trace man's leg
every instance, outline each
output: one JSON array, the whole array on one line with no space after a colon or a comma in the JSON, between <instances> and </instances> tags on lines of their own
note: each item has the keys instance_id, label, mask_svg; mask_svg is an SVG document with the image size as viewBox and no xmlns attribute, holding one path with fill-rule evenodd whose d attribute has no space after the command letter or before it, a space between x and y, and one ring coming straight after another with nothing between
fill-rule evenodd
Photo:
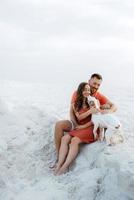
<instances>
[{"instance_id":1,"label":"man's leg","mask_svg":"<svg viewBox=\"0 0 134 200\"><path fill-rule=\"evenodd\" d=\"M99 138L98 137L97 131L98 127L99 127L97 123L95 123L94 126L93 130L94 138L95 139Z\"/></svg>"},{"instance_id":2,"label":"man's leg","mask_svg":"<svg viewBox=\"0 0 134 200\"><path fill-rule=\"evenodd\" d=\"M72 123L68 120L60 120L62 121L58 121L55 126L55 131L54 135L55 139L55 144L57 155L58 157L61 141L61 139L64 134L64 132L68 132L71 131L72 127Z\"/></svg>"},{"instance_id":3,"label":"man's leg","mask_svg":"<svg viewBox=\"0 0 134 200\"><path fill-rule=\"evenodd\" d=\"M104 134L105 136L104 132L104 128L100 127L99 128L99 132L100 130L99 135L99 140L102 142L104 139Z\"/></svg>"},{"instance_id":4,"label":"man's leg","mask_svg":"<svg viewBox=\"0 0 134 200\"><path fill-rule=\"evenodd\" d=\"M108 128L107 129L105 133L106 144L109 146L110 144L111 146L111 141L112 143L111 138L113 135L114 131L112 129Z\"/></svg>"}]
</instances>

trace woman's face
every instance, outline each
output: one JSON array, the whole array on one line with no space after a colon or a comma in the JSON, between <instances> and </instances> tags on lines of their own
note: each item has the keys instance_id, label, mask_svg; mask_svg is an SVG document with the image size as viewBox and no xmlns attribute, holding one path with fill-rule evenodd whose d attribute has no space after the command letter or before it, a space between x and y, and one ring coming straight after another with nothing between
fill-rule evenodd
<instances>
[{"instance_id":1,"label":"woman's face","mask_svg":"<svg viewBox=\"0 0 134 200\"><path fill-rule=\"evenodd\" d=\"M84 97L88 97L90 94L90 87L87 83L87 86L86 84L82 93Z\"/></svg>"}]
</instances>

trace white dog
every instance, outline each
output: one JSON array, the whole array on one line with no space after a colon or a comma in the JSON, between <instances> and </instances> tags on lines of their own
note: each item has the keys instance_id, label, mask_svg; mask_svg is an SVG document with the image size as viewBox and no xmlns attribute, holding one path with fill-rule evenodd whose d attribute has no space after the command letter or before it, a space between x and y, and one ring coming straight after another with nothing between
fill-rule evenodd
<instances>
[{"instance_id":1,"label":"white dog","mask_svg":"<svg viewBox=\"0 0 134 200\"><path fill-rule=\"evenodd\" d=\"M92 114L92 118L91 121L93 122L94 126L93 132L95 139L97 136L97 130L99 127L100 131L100 139L101 141L104 140L104 136L105 137L107 145L111 145L116 143L119 142L123 142L122 130L122 126L120 122L117 117L113 114L102 114L99 112L95 114ZM94 97L92 97L89 94L88 98L88 101L91 108L92 106L98 109L100 109L100 104L98 100ZM106 128L106 132L104 134L104 128ZM118 141L117 142L115 138L117 138ZM113 137L116 136L118 137Z\"/></svg>"}]
</instances>

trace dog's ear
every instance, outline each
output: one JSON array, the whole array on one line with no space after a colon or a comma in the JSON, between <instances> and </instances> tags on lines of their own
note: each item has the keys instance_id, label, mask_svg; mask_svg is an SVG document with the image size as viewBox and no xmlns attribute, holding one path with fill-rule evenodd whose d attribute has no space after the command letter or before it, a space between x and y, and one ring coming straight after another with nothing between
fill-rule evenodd
<instances>
[{"instance_id":1,"label":"dog's ear","mask_svg":"<svg viewBox=\"0 0 134 200\"><path fill-rule=\"evenodd\" d=\"M93 101L94 100L92 96L89 95L88 97L88 101Z\"/></svg>"}]
</instances>

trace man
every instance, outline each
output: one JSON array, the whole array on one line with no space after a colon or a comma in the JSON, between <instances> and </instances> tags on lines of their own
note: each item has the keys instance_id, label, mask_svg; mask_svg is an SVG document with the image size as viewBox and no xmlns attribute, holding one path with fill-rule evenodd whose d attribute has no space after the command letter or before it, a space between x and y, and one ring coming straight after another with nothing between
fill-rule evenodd
<instances>
[{"instance_id":1,"label":"man","mask_svg":"<svg viewBox=\"0 0 134 200\"><path fill-rule=\"evenodd\" d=\"M57 122L55 126L55 143L57 155L58 157L60 145L61 143L61 139L64 134L64 132L68 132L75 128L78 124L77 125L77 121L73 112L73 105L77 97L77 93L75 91L72 97L70 108L70 120L62 120ZM117 109L115 105L103 95L102 94L98 92L98 90L102 82L102 76L99 74L95 74L97 73L93 74L92 73L91 77L88 82L90 87L91 92L91 96L93 96L97 99L99 100L101 107L102 110L101 113L111 113L116 111ZM96 113L99 111L95 108L91 108L89 111L89 114L87 111L87 116L94 113ZM107 104L109 105L109 109L105 109L105 104ZM92 126L92 123L91 124Z\"/></svg>"}]
</instances>

